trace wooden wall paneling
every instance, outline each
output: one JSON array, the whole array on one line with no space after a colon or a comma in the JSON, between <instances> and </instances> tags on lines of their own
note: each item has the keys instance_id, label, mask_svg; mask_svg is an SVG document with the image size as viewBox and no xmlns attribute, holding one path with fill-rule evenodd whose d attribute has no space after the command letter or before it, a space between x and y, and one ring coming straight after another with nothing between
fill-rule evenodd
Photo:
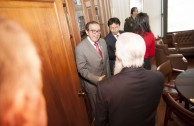
<instances>
[{"instance_id":1,"label":"wooden wall paneling","mask_svg":"<svg viewBox=\"0 0 194 126\"><path fill-rule=\"evenodd\" d=\"M107 20L108 22L107 18L105 6L105 0L101 0L101 12L103 20L102 19L103 23L102 21L102 26L104 29L104 38L106 36L108 32L107 25Z\"/></svg>"},{"instance_id":2,"label":"wooden wall paneling","mask_svg":"<svg viewBox=\"0 0 194 126\"><path fill-rule=\"evenodd\" d=\"M103 39L105 37L105 33L103 32L105 32L103 26L103 25L102 21L103 23L102 18L101 9L101 5L100 0L97 0L98 4L99 13L98 18L99 16L99 22L101 29L101 35Z\"/></svg>"},{"instance_id":3,"label":"wooden wall paneling","mask_svg":"<svg viewBox=\"0 0 194 126\"><path fill-rule=\"evenodd\" d=\"M110 0L107 0L108 10L108 19L112 17L111 13Z\"/></svg>"},{"instance_id":4,"label":"wooden wall paneling","mask_svg":"<svg viewBox=\"0 0 194 126\"><path fill-rule=\"evenodd\" d=\"M82 0L86 3L84 3L85 7L85 11L86 9L85 13L87 16L88 17L86 23L92 20L92 18L91 5L90 0Z\"/></svg>"},{"instance_id":5,"label":"wooden wall paneling","mask_svg":"<svg viewBox=\"0 0 194 126\"><path fill-rule=\"evenodd\" d=\"M73 30L70 26L70 22L69 18L70 18L66 5L65 0L61 0L63 1L63 6L64 14L67 20L66 19L67 23L67 26L69 30L70 35L70 39L72 44L73 50L75 47L75 42L72 35L73 32L71 31Z\"/></svg>"},{"instance_id":6,"label":"wooden wall paneling","mask_svg":"<svg viewBox=\"0 0 194 126\"><path fill-rule=\"evenodd\" d=\"M110 17L109 18L109 14L108 1L106 0L104 0L105 6L105 11L106 19L106 23L108 21ZM108 29L109 29L107 24L106 26L106 30L108 33Z\"/></svg>"},{"instance_id":7,"label":"wooden wall paneling","mask_svg":"<svg viewBox=\"0 0 194 126\"><path fill-rule=\"evenodd\" d=\"M42 63L42 67L43 83L44 87L43 89L46 100L48 117L48 126L77 126L79 125L84 126L88 126L89 124L87 117L86 110L83 97L79 97L77 93L81 90L79 80L77 73L73 51L71 43L69 36L70 36L69 31L67 25L67 21L64 15L62 4L61 0L51 1L19 1L21 0L15 1L0 0L0 13L5 14L8 18L13 19L20 23L24 28L30 34L39 53Z\"/></svg>"},{"instance_id":8,"label":"wooden wall paneling","mask_svg":"<svg viewBox=\"0 0 194 126\"><path fill-rule=\"evenodd\" d=\"M97 21L96 18L96 14L95 9L94 0L90 0L91 11L92 15L92 19L93 21Z\"/></svg>"},{"instance_id":9,"label":"wooden wall paneling","mask_svg":"<svg viewBox=\"0 0 194 126\"><path fill-rule=\"evenodd\" d=\"M78 25L78 21L76 17L75 7L74 2L73 0L65 0L67 10L68 14L68 18L69 22L68 20L70 26L71 32L73 43L73 50L81 40L80 32L79 29Z\"/></svg>"},{"instance_id":10,"label":"wooden wall paneling","mask_svg":"<svg viewBox=\"0 0 194 126\"><path fill-rule=\"evenodd\" d=\"M89 17L87 11L86 4L86 0L81 0L83 8L83 13L84 15L85 25L88 21L89 23Z\"/></svg>"},{"instance_id":11,"label":"wooden wall paneling","mask_svg":"<svg viewBox=\"0 0 194 126\"><path fill-rule=\"evenodd\" d=\"M98 0L94 0L94 5L95 15L94 13L96 21L99 22L99 17L98 19L99 11L99 7Z\"/></svg>"},{"instance_id":12,"label":"wooden wall paneling","mask_svg":"<svg viewBox=\"0 0 194 126\"><path fill-rule=\"evenodd\" d=\"M91 7L92 6L88 7L87 8L87 12L89 17L89 21L92 21L93 19Z\"/></svg>"}]
</instances>

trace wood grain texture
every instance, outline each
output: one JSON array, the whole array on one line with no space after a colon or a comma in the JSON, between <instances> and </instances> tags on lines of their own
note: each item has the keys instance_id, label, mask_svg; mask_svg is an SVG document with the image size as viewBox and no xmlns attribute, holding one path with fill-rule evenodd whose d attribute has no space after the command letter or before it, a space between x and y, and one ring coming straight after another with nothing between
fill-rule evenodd
<instances>
[{"instance_id":1,"label":"wood grain texture","mask_svg":"<svg viewBox=\"0 0 194 126\"><path fill-rule=\"evenodd\" d=\"M78 24L78 22L75 11L74 1L72 0L66 0L66 6L68 14L67 14L68 16L69 28L71 32L72 38L73 50L81 40L80 32Z\"/></svg>"}]
</instances>

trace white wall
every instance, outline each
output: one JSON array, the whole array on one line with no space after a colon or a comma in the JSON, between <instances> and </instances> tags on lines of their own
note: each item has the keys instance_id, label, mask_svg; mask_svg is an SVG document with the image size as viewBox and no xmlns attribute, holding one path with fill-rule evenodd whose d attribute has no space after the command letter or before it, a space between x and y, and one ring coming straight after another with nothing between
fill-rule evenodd
<instances>
[{"instance_id":1,"label":"white wall","mask_svg":"<svg viewBox=\"0 0 194 126\"><path fill-rule=\"evenodd\" d=\"M124 28L124 22L126 18L130 16L130 11L129 0L110 0L111 7L111 11L112 17L116 17L119 18L120 22L121 21L120 29L123 30Z\"/></svg>"},{"instance_id":2,"label":"white wall","mask_svg":"<svg viewBox=\"0 0 194 126\"><path fill-rule=\"evenodd\" d=\"M143 12L147 13L149 15L150 25L151 29L155 36L159 35L160 37L161 35L161 0L144 0L143 7Z\"/></svg>"},{"instance_id":3,"label":"white wall","mask_svg":"<svg viewBox=\"0 0 194 126\"><path fill-rule=\"evenodd\" d=\"M161 0L143 0L143 12L147 13L148 14L150 19L150 23L151 29L155 36L160 35L161 37ZM120 19L121 23L121 30L123 30L123 27L125 18L130 16L130 0L109 0L111 1L111 5L112 17L118 17Z\"/></svg>"}]
</instances>

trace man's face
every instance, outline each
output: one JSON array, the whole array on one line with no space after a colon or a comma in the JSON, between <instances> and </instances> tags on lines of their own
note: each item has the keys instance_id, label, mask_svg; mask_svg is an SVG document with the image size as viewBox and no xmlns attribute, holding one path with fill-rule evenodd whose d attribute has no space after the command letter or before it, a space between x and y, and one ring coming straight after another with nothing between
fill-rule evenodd
<instances>
[{"instance_id":1,"label":"man's face","mask_svg":"<svg viewBox=\"0 0 194 126\"><path fill-rule=\"evenodd\" d=\"M118 24L113 23L113 24L109 26L109 28L111 32L113 35L117 35L119 31L120 27L120 25Z\"/></svg>"},{"instance_id":2,"label":"man's face","mask_svg":"<svg viewBox=\"0 0 194 126\"><path fill-rule=\"evenodd\" d=\"M116 75L116 74L120 73L123 68L122 61L117 55L116 57L114 69L114 75Z\"/></svg>"},{"instance_id":3,"label":"man's face","mask_svg":"<svg viewBox=\"0 0 194 126\"><path fill-rule=\"evenodd\" d=\"M135 9L134 13L133 11L133 16L136 17L138 13L138 9Z\"/></svg>"},{"instance_id":4,"label":"man's face","mask_svg":"<svg viewBox=\"0 0 194 126\"><path fill-rule=\"evenodd\" d=\"M89 27L89 31L86 31L87 34L90 39L94 42L98 42L99 38L100 38L101 30L99 24L90 24Z\"/></svg>"}]
</instances>

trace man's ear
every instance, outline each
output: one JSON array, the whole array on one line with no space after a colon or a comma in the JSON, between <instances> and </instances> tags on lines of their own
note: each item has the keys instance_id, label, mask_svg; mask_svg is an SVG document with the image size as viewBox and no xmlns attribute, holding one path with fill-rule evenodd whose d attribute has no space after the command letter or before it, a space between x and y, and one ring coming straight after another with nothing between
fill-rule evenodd
<instances>
[{"instance_id":1,"label":"man's ear","mask_svg":"<svg viewBox=\"0 0 194 126\"><path fill-rule=\"evenodd\" d=\"M118 56L116 54L116 58L117 58L119 62L122 62L122 59Z\"/></svg>"},{"instance_id":2,"label":"man's ear","mask_svg":"<svg viewBox=\"0 0 194 126\"><path fill-rule=\"evenodd\" d=\"M88 36L88 31L86 29L85 31Z\"/></svg>"}]
</instances>

